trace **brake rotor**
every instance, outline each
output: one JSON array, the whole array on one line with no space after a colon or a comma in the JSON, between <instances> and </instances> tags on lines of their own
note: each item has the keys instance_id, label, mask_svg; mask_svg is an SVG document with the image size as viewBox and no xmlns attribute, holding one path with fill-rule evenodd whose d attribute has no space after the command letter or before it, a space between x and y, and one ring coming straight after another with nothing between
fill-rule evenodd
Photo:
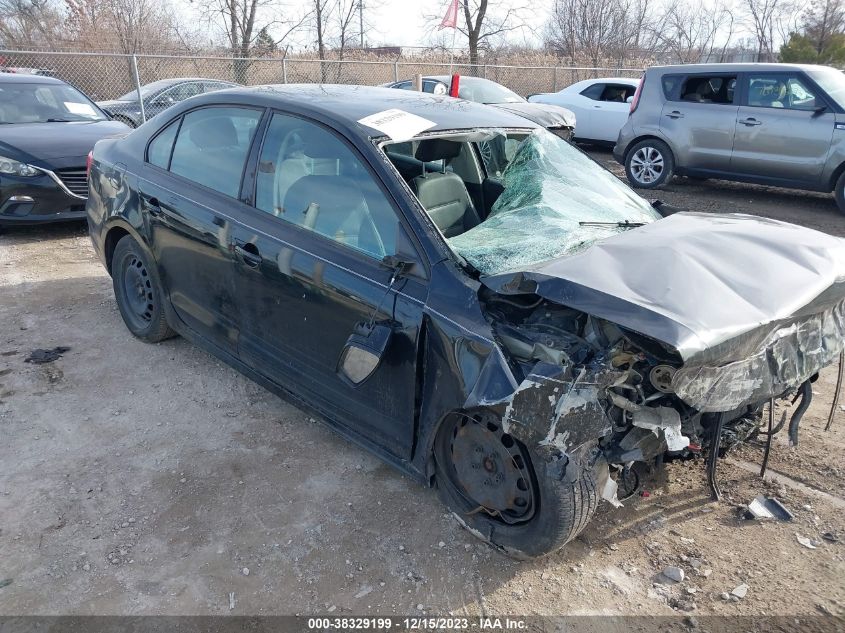
<instances>
[{"instance_id":1,"label":"brake rotor","mask_svg":"<svg viewBox=\"0 0 845 633\"><path fill-rule=\"evenodd\" d=\"M451 452L456 479L472 502L478 505L478 509L509 522L527 518L528 513L533 510L530 476L523 457L513 439L495 424L480 422L471 418L457 427L451 442Z\"/></svg>"}]
</instances>

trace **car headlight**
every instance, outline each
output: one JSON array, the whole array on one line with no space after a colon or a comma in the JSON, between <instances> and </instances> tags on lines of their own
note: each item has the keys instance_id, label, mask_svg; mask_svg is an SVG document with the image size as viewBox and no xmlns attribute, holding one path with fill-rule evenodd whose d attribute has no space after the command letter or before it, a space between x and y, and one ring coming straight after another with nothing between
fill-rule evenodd
<instances>
[{"instance_id":1,"label":"car headlight","mask_svg":"<svg viewBox=\"0 0 845 633\"><path fill-rule=\"evenodd\" d=\"M42 171L32 166L15 160L0 156L0 174L5 174L28 177L39 175Z\"/></svg>"}]
</instances>

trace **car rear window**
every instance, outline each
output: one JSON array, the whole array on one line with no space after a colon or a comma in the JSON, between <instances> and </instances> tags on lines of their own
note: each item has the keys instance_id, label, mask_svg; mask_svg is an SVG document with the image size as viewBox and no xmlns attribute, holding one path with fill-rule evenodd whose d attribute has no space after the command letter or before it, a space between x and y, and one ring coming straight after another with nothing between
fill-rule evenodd
<instances>
[{"instance_id":1,"label":"car rear window","mask_svg":"<svg viewBox=\"0 0 845 633\"><path fill-rule=\"evenodd\" d=\"M731 104L735 103L737 76L720 74L697 74L693 75L665 75L662 79L662 85L666 100L694 103L723 104Z\"/></svg>"}]
</instances>

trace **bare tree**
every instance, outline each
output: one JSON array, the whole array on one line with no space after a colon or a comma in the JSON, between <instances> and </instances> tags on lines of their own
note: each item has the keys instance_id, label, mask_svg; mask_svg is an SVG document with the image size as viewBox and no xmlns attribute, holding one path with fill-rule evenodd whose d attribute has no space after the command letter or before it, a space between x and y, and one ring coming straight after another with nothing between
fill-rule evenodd
<instances>
[{"instance_id":1,"label":"bare tree","mask_svg":"<svg viewBox=\"0 0 845 633\"><path fill-rule=\"evenodd\" d=\"M200 10L201 14L208 21L221 27L225 34L228 46L235 60L233 68L235 80L241 83L245 83L252 53L262 30L265 34L281 30L281 35L274 33L274 43L278 46L300 28L308 18L308 13L297 15L290 7L275 0L209 0Z\"/></svg>"},{"instance_id":2,"label":"bare tree","mask_svg":"<svg viewBox=\"0 0 845 633\"><path fill-rule=\"evenodd\" d=\"M744 11L746 22L751 30L756 41L756 62L769 62L776 61L777 55L776 39L784 36L784 21L792 10L792 7L787 0L742 0L741 5Z\"/></svg>"},{"instance_id":3,"label":"bare tree","mask_svg":"<svg viewBox=\"0 0 845 633\"><path fill-rule=\"evenodd\" d=\"M54 4L48 0L0 0L0 44L6 47L26 47L41 46L48 43L55 45L62 28L63 16Z\"/></svg>"},{"instance_id":4,"label":"bare tree","mask_svg":"<svg viewBox=\"0 0 845 633\"><path fill-rule=\"evenodd\" d=\"M658 39L662 45L663 52L669 52L677 63L691 63L711 61L724 61L725 50L732 38L734 27L734 17L729 8L719 3L709 5L691 4L670 4L660 18L656 31ZM718 43L721 37L721 47Z\"/></svg>"},{"instance_id":5,"label":"bare tree","mask_svg":"<svg viewBox=\"0 0 845 633\"><path fill-rule=\"evenodd\" d=\"M804 14L802 21L802 31L812 42L817 53L821 54L834 36L845 32L845 7L842 0L816 0Z\"/></svg>"},{"instance_id":6,"label":"bare tree","mask_svg":"<svg viewBox=\"0 0 845 633\"><path fill-rule=\"evenodd\" d=\"M457 25L457 31L466 41L469 54L469 64L479 65L482 51L491 49L509 33L526 28L525 17L529 4L513 0L459 0L459 11ZM443 18L443 14L426 14L424 18L428 25L430 34L439 26Z\"/></svg>"},{"instance_id":7,"label":"bare tree","mask_svg":"<svg viewBox=\"0 0 845 633\"><path fill-rule=\"evenodd\" d=\"M642 41L642 33L648 16L646 3L638 4L636 11L632 11L633 4L615 0L556 0L547 27L546 43L556 54L572 58L583 57L587 59L595 66L609 59L623 56L626 49L633 42ZM639 30L632 35L631 21L639 25Z\"/></svg>"}]
</instances>

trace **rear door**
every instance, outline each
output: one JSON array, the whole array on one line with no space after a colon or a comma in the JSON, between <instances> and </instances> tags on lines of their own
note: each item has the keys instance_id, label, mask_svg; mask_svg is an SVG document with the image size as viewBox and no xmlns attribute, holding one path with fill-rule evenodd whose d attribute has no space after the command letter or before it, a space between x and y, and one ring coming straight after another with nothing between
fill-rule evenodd
<instances>
[{"instance_id":1,"label":"rear door","mask_svg":"<svg viewBox=\"0 0 845 633\"><path fill-rule=\"evenodd\" d=\"M686 75L664 75L661 79L665 100L660 119L660 130L668 140L675 155L677 165L682 168L721 171L729 171L734 141L735 123L738 109L737 74L702 73Z\"/></svg>"},{"instance_id":2,"label":"rear door","mask_svg":"<svg viewBox=\"0 0 845 633\"><path fill-rule=\"evenodd\" d=\"M237 308L233 295L235 258L229 247L231 226L229 217L238 214L244 206L238 199L244 169L255 131L263 111L259 109L234 106L208 106L191 111L168 125L151 140L147 150L147 166L139 181L140 204L146 210L153 251L172 305L180 319L192 330L218 347L232 354L237 354L238 318Z\"/></svg>"},{"instance_id":3,"label":"rear door","mask_svg":"<svg viewBox=\"0 0 845 633\"><path fill-rule=\"evenodd\" d=\"M738 108L734 149L731 161L731 171L741 175L786 180L799 185L814 185L819 182L830 148L835 125L835 115L822 92L800 72L784 73L751 72L743 77L743 105Z\"/></svg>"},{"instance_id":4,"label":"rear door","mask_svg":"<svg viewBox=\"0 0 845 633\"><path fill-rule=\"evenodd\" d=\"M277 112L270 121L257 160L254 210L232 229L232 247L238 258L234 282L241 316L239 352L241 359L269 379L301 395L355 433L369 439L397 458L409 459L413 447L416 394L417 346L427 285L419 276L402 277L391 286L392 271L382 263L383 256L396 254L397 235L405 235L397 207L361 156L340 136L317 122ZM346 342L358 323L371 321L392 323L393 335L383 360L371 377L357 387L340 377L337 367Z\"/></svg>"}]
</instances>

